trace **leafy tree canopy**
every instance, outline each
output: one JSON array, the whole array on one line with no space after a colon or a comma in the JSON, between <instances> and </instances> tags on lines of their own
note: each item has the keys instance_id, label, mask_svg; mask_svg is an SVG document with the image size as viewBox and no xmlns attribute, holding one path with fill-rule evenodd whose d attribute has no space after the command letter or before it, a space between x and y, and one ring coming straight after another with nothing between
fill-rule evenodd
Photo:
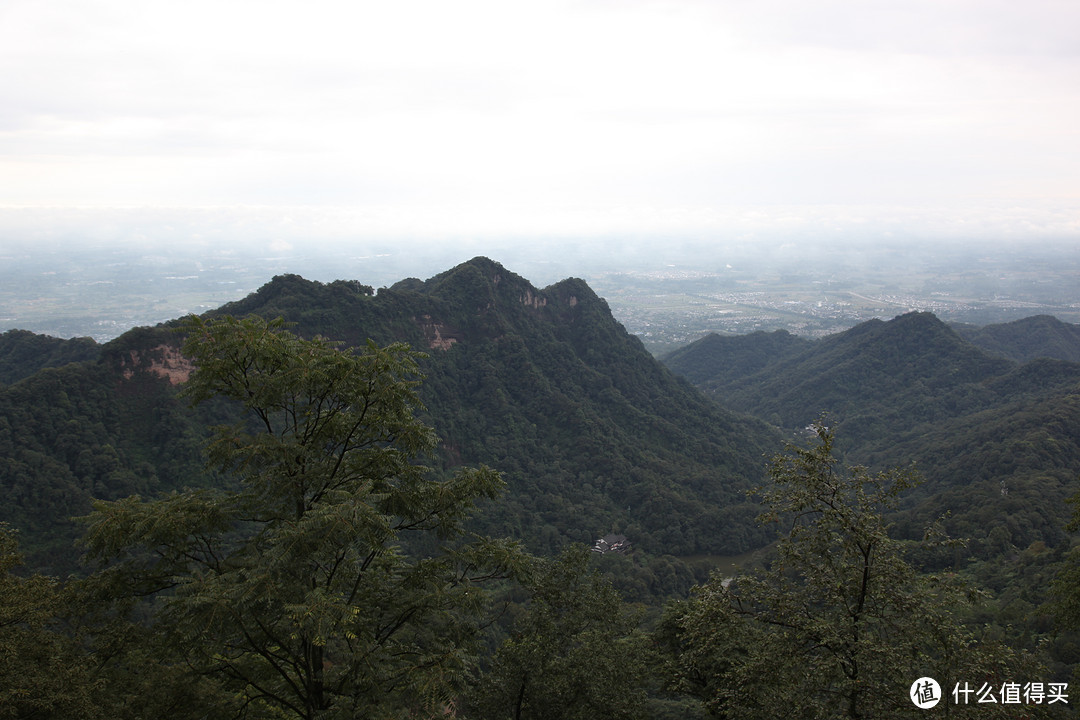
<instances>
[{"instance_id":1,"label":"leafy tree canopy","mask_svg":"<svg viewBox=\"0 0 1080 720\"><path fill-rule=\"evenodd\" d=\"M152 596L155 627L191 672L213 676L235 699L237 714L307 718L398 716L409 709L438 708L460 690L470 664L486 595L481 581L513 571L521 561L513 544L463 535L462 523L476 499L496 496L503 484L491 469L462 469L449 479L437 479L416 461L433 447L434 433L416 419L416 356L400 344L382 348L371 343L361 352L343 351L324 338L300 339L277 321L226 316L211 321L189 318L184 353L197 364L185 393L195 403L218 397L230 398L247 410L243 422L217 428L207 456L213 472L235 479L228 487L174 492L149 501L136 496L113 502L99 502L89 519L86 543L90 556L114 563L103 572L128 593Z\"/></svg>"},{"instance_id":2,"label":"leafy tree canopy","mask_svg":"<svg viewBox=\"0 0 1080 720\"><path fill-rule=\"evenodd\" d=\"M466 717L559 720L603 718L638 718L644 715L649 654L645 651L644 636L637 630L639 615L624 605L621 597L597 570L589 568L590 550L584 545L571 545L555 559L537 559L525 585L529 594L524 610L516 619L508 637L494 655L491 668L479 681L465 713Z\"/></svg>"},{"instance_id":3,"label":"leafy tree canopy","mask_svg":"<svg viewBox=\"0 0 1080 720\"><path fill-rule=\"evenodd\" d=\"M950 690L958 682L1010 681L1025 675L1024 659L1002 648L980 645L962 627L954 613L977 598L952 576L920 575L905 558L905 544L890 537L882 514L915 479L909 472L893 470L872 475L860 468L842 469L833 454L833 435L827 427L817 424L818 445L775 457L770 468L771 483L761 491L767 509L761 520L786 527L776 547L776 558L766 572L726 578L715 576L691 600L671 607L661 635L673 650L675 686L702 699L715 716L749 718L868 718L918 716L919 711L907 696L912 682L928 675ZM987 717L987 706L979 706L979 717ZM954 707L960 715L973 708Z\"/></svg>"}]
</instances>

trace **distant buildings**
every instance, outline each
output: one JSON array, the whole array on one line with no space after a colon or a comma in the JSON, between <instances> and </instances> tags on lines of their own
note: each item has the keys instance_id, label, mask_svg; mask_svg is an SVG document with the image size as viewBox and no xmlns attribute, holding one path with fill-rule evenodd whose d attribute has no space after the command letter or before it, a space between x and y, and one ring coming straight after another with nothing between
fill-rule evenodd
<instances>
[{"instance_id":1,"label":"distant buildings","mask_svg":"<svg viewBox=\"0 0 1080 720\"><path fill-rule=\"evenodd\" d=\"M629 552L631 548L630 542L624 535L616 534L609 534L597 540L591 550L601 554L612 553L625 554Z\"/></svg>"}]
</instances>

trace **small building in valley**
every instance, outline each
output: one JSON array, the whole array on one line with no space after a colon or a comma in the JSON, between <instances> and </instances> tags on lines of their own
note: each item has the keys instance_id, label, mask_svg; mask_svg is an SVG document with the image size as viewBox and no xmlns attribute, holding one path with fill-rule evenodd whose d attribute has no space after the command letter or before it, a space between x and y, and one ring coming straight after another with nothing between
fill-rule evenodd
<instances>
[{"instance_id":1,"label":"small building in valley","mask_svg":"<svg viewBox=\"0 0 1080 720\"><path fill-rule=\"evenodd\" d=\"M609 534L597 540L591 550L601 554L612 553L625 554L630 551L631 545L626 536L619 534Z\"/></svg>"}]
</instances>

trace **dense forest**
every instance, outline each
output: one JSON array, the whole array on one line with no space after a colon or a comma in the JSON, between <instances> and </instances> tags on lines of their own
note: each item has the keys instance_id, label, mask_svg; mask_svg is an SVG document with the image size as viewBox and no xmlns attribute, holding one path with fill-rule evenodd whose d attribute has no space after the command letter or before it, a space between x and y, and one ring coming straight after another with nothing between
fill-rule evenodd
<instances>
[{"instance_id":1,"label":"dense forest","mask_svg":"<svg viewBox=\"0 0 1080 720\"><path fill-rule=\"evenodd\" d=\"M408 280L374 294L370 287L342 282L326 285L291 276L278 277L250 297L211 313L285 318L303 336L323 335L353 346L405 342L426 354L417 361L425 380L419 389L423 419L438 430L437 470L448 472L460 464L489 464L503 473L509 487L503 501L487 504L474 522L486 533L520 538L531 551L552 554L569 542L591 543L613 531L629 536L638 549L661 562L668 587L654 587L654 578L625 578L638 599L688 589L695 579L682 557L740 554L769 542L753 521L757 511L745 493L763 478L765 458L782 440L763 423L721 409L655 361L611 316L606 304L579 280L566 280L542 291L489 260L478 259L425 282ZM73 561L54 552L71 546L75 530L62 537L52 530L57 520L88 510L91 497L107 499L209 483L199 451L201 440L224 407L199 407L193 412L176 397L171 372L183 334L166 326L134 330L101 347L99 360L45 371L0 391L0 407L11 426L28 430L11 434L4 485L10 520L27 529L24 543L30 563L64 573ZM42 498L39 466L53 467L46 482L54 499Z\"/></svg>"},{"instance_id":2,"label":"dense forest","mask_svg":"<svg viewBox=\"0 0 1080 720\"><path fill-rule=\"evenodd\" d=\"M426 281L411 279L378 291L356 282L319 283L282 275L245 299L207 314L130 332L102 346L11 331L0 336L0 606L0 717L429 717L872 717L917 715L907 690L917 677L937 677L946 696L964 683L995 686L996 706L944 697L954 715L1008 713L1013 683L1024 689L1030 716L1065 716L1067 684L1079 659L1077 561L1071 555L1069 498L1080 489L1080 377L1074 328L1045 317L994 328L950 328L926 313L873 322L815 342L782 333L707 338L657 361L613 319L604 301L579 279L538 289L496 263L480 257ZM631 553L588 552L597 537L625 535Z\"/></svg>"},{"instance_id":3,"label":"dense forest","mask_svg":"<svg viewBox=\"0 0 1080 720\"><path fill-rule=\"evenodd\" d=\"M890 517L896 537L919 538L928 519L940 517L947 533L965 542L958 548L944 548L922 559L924 568L959 570L992 593L980 617L1020 646L1044 646L1062 671L1080 660L1072 635L1046 633L1053 625L1048 607L1052 577L1063 567L1072 544L1066 528L1073 510L1069 502L1080 490L1080 364L1071 361L1080 351L1080 339L1074 326L1043 316L980 329L948 326L929 313L912 313L887 321L871 321L814 342L779 332L733 337L709 336L666 356L663 362L724 405L764 419L795 434L810 418L826 413L846 461L871 467L914 466L925 480L906 494Z\"/></svg>"}]
</instances>

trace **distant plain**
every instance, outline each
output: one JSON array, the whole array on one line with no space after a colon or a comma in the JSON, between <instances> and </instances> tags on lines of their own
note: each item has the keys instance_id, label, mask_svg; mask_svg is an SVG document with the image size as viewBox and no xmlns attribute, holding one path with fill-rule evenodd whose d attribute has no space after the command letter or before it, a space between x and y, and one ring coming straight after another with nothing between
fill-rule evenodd
<instances>
[{"instance_id":1,"label":"distant plain","mask_svg":"<svg viewBox=\"0 0 1080 720\"><path fill-rule=\"evenodd\" d=\"M931 311L945 321L982 325L1044 314L1072 323L1080 322L1080 250L1065 245L981 244L938 246L931 242L912 242L876 247L778 245L771 247L733 247L704 241L655 244L614 240L588 245L550 243L541 248L509 243L483 252L540 286L571 276L581 277L608 302L615 317L654 353L664 353L712 332L735 334L781 329L811 337L838 332L872 318L888 318L913 310ZM115 246L39 249L21 247L0 254L0 331L17 328L60 337L91 337L102 343L135 326L152 325L190 313L199 313L248 295L276 275L294 273L313 280L353 279L379 289L408 277L426 278L468 258L474 247L415 248L370 244L272 252L259 248L209 249Z\"/></svg>"}]
</instances>

